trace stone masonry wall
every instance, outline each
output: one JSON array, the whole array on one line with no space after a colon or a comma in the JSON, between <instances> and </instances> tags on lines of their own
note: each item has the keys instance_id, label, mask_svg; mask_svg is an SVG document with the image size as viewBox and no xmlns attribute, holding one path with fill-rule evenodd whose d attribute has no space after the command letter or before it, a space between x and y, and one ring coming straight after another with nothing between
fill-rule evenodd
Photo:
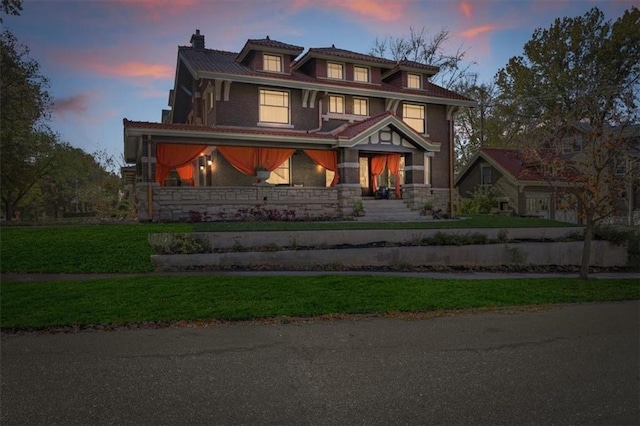
<instances>
[{"instance_id":1,"label":"stone masonry wall","mask_svg":"<svg viewBox=\"0 0 640 426\"><path fill-rule=\"evenodd\" d=\"M153 184L153 209L151 219L148 213L146 188L140 188L138 195L140 221L169 222L187 221L191 219L194 212L209 220L236 220L238 211L259 206L265 209L282 211L287 210L293 210L297 219L308 218L312 219L325 218L336 218L342 215L338 198L338 188L307 187L299 188L256 185L249 187L161 187Z\"/></svg>"}]
</instances>

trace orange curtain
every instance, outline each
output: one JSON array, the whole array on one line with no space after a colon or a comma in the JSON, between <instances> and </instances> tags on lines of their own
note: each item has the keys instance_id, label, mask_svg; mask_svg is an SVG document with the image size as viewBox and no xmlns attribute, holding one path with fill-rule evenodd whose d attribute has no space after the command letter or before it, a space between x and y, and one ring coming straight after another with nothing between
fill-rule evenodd
<instances>
[{"instance_id":1,"label":"orange curtain","mask_svg":"<svg viewBox=\"0 0 640 426\"><path fill-rule=\"evenodd\" d=\"M258 148L258 160L257 165L260 166L265 167L267 170L272 171L276 169L294 153L295 149L273 148Z\"/></svg>"},{"instance_id":2,"label":"orange curtain","mask_svg":"<svg viewBox=\"0 0 640 426\"><path fill-rule=\"evenodd\" d=\"M232 166L245 175L255 176L255 167L262 166L271 171L276 169L294 153L295 149L270 148L234 147L224 146L219 146L218 150Z\"/></svg>"},{"instance_id":3,"label":"orange curtain","mask_svg":"<svg viewBox=\"0 0 640 426\"><path fill-rule=\"evenodd\" d=\"M337 169L337 154L335 151L323 150L304 150L305 154L309 156L313 161L326 169L335 172L334 177L330 185L332 187L336 185L339 181L339 177Z\"/></svg>"},{"instance_id":4,"label":"orange curtain","mask_svg":"<svg viewBox=\"0 0 640 426\"><path fill-rule=\"evenodd\" d=\"M371 158L371 169L370 171L372 183L372 188L375 194L378 188L377 176L381 174L384 171L387 159L387 155L376 155Z\"/></svg>"},{"instance_id":5,"label":"orange curtain","mask_svg":"<svg viewBox=\"0 0 640 426\"><path fill-rule=\"evenodd\" d=\"M250 147L239 147L219 146L218 150L231 165L243 174L251 176L255 175L255 168L257 165L257 149Z\"/></svg>"},{"instance_id":6,"label":"orange curtain","mask_svg":"<svg viewBox=\"0 0 640 426\"><path fill-rule=\"evenodd\" d=\"M387 155L387 166L389 170L393 175L395 179L395 190L396 198L399 199L401 198L400 183L399 174L400 158L400 154L391 154Z\"/></svg>"},{"instance_id":7,"label":"orange curtain","mask_svg":"<svg viewBox=\"0 0 640 426\"><path fill-rule=\"evenodd\" d=\"M173 144L167 144L163 143L156 146L156 182L163 186L165 180L168 176L172 168L181 168L191 162L196 158L206 149L206 145L195 145Z\"/></svg>"},{"instance_id":8,"label":"orange curtain","mask_svg":"<svg viewBox=\"0 0 640 426\"><path fill-rule=\"evenodd\" d=\"M194 184L194 178L193 180L194 172L194 168L192 164L187 164L187 165L180 167L177 168L178 175L180 176L181 180L189 182L189 186L193 186Z\"/></svg>"}]
</instances>

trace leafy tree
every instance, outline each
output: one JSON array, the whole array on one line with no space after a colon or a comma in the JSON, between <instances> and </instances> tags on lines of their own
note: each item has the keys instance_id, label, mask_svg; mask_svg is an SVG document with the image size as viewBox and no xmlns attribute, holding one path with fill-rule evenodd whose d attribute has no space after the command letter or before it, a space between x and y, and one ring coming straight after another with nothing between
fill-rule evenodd
<instances>
[{"instance_id":1,"label":"leafy tree","mask_svg":"<svg viewBox=\"0 0 640 426\"><path fill-rule=\"evenodd\" d=\"M535 157L546 158L543 149L552 149L559 155L573 125L582 127L585 149L570 161L561 161L542 169L549 181L554 181L560 175L571 181L565 190L572 193L578 213L585 223L584 247L580 276L587 279L594 227L615 212L613 201L616 193L632 175L634 169L629 167L622 178L614 173L616 162L626 158L634 136L627 133L639 119L638 103L640 94L640 11L633 6L614 22L606 21L602 12L595 7L581 17L557 19L549 29L537 29L524 47L524 55L511 58L505 68L497 74L496 83L501 92L498 113L510 126L505 132L506 138L517 141Z\"/></svg>"},{"instance_id":2,"label":"leafy tree","mask_svg":"<svg viewBox=\"0 0 640 426\"><path fill-rule=\"evenodd\" d=\"M28 57L28 49L18 43L15 37L8 31L4 31L0 37L1 70L0 81L0 98L2 102L0 112L0 171L1 196L4 210L9 220L13 217L15 205L23 198L38 180L51 171L51 151L56 142L56 137L43 123L48 116L51 106L50 97L47 91L48 80L40 74L38 62Z\"/></svg>"},{"instance_id":3,"label":"leafy tree","mask_svg":"<svg viewBox=\"0 0 640 426\"><path fill-rule=\"evenodd\" d=\"M6 14L11 15L19 15L22 10L22 0L2 0L0 7L0 11ZM0 23L4 22L0 16Z\"/></svg>"}]
</instances>

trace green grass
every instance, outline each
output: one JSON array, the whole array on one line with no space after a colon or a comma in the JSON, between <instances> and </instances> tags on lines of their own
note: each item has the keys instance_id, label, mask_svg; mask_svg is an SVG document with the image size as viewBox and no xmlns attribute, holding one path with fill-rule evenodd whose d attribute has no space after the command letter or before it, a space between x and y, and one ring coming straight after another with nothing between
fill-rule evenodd
<instances>
[{"instance_id":1,"label":"green grass","mask_svg":"<svg viewBox=\"0 0 640 426\"><path fill-rule=\"evenodd\" d=\"M123 273L152 271L150 259L152 250L147 241L148 233L175 232L190 232L193 227L189 224L106 224L100 225L39 226L23 227L6 226L0 230L0 264L2 272L24 272L77 273L118 272Z\"/></svg>"},{"instance_id":2,"label":"green grass","mask_svg":"<svg viewBox=\"0 0 640 426\"><path fill-rule=\"evenodd\" d=\"M294 280L281 277L147 277L76 282L34 283L0 283L0 324L3 329L37 329L52 326L80 326L94 324L120 324L150 322L171 322L183 320L240 320L279 317L304 317L331 314L409 312L523 305L604 301L631 300L640 299L640 287L637 280L600 280L582 281L572 278L521 279L515 280L432 280L413 278L362 276L330 276L298 277Z\"/></svg>"},{"instance_id":3,"label":"green grass","mask_svg":"<svg viewBox=\"0 0 640 426\"><path fill-rule=\"evenodd\" d=\"M149 233L201 231L206 232L223 231L244 232L288 230L375 229L421 229L476 228L552 227L569 225L565 223L541 219L491 216L485 215L457 221L434 221L413 223L310 222L231 222L186 224L114 224L92 225L36 226L5 226L0 229L0 271L6 272L49 273L130 273L151 271L153 267L150 261L152 250L146 240Z\"/></svg>"}]
</instances>

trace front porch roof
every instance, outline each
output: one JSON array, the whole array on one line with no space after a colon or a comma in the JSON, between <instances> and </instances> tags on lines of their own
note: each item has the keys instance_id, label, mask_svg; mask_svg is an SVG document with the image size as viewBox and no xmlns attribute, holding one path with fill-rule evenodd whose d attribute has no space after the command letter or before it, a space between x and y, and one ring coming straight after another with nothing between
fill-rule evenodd
<instances>
[{"instance_id":1,"label":"front porch roof","mask_svg":"<svg viewBox=\"0 0 640 426\"><path fill-rule=\"evenodd\" d=\"M418 149L429 151L440 151L440 144L433 142L417 133L391 112L386 112L360 122L349 125L346 124L331 132L309 131L301 131L277 128L261 127L209 126L169 123L137 122L123 119L124 133L124 148L125 158L128 163L135 163L141 140L148 137L155 142L192 144L217 143L231 144L237 146L250 146L281 147L285 145L301 149L320 149L349 148L366 143L370 136L387 127L397 132Z\"/></svg>"}]
</instances>

